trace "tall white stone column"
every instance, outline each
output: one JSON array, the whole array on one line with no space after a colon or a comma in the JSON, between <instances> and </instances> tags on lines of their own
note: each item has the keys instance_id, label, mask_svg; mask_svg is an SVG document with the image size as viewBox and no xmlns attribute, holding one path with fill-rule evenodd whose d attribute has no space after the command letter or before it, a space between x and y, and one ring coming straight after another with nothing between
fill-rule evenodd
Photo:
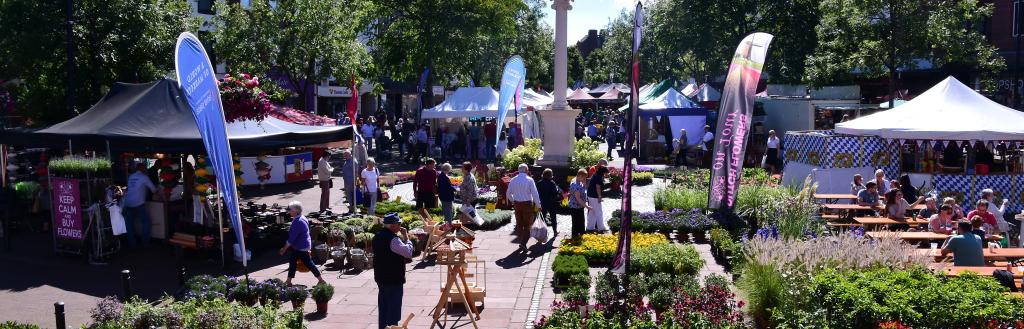
<instances>
[{"instance_id":1,"label":"tall white stone column","mask_svg":"<svg viewBox=\"0 0 1024 329\"><path fill-rule=\"evenodd\" d=\"M574 139L574 123L579 111L569 108L566 100L567 78L567 13L571 8L571 0L554 0L552 7L555 11L556 19L555 25L554 78L554 102L551 109L538 111L542 123L544 155L538 164L548 167L564 167L568 166Z\"/></svg>"},{"instance_id":2,"label":"tall white stone column","mask_svg":"<svg viewBox=\"0 0 1024 329\"><path fill-rule=\"evenodd\" d=\"M553 109L558 110L566 109L568 105L566 100L567 78L567 13L571 8L571 0L554 0L553 8L556 16L555 28L554 75L554 89L553 93L554 97Z\"/></svg>"}]
</instances>

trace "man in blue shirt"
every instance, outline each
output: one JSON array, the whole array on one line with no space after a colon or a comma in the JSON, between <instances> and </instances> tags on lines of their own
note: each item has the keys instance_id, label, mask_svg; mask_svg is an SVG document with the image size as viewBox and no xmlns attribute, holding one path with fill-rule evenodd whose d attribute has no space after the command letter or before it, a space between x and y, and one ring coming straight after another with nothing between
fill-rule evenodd
<instances>
[{"instance_id":1,"label":"man in blue shirt","mask_svg":"<svg viewBox=\"0 0 1024 329\"><path fill-rule=\"evenodd\" d=\"M858 215L863 216L877 216L875 209L879 208L879 198L878 187L875 182L869 182L865 185L865 189L859 191L857 195L857 205L874 208L871 210L858 210Z\"/></svg>"},{"instance_id":2,"label":"man in blue shirt","mask_svg":"<svg viewBox=\"0 0 1024 329\"><path fill-rule=\"evenodd\" d=\"M958 234L949 238L942 249L941 254L944 257L950 253L954 253L954 266L985 266L983 247L984 241L971 232L972 226L970 222L965 221L961 221L957 223L958 229Z\"/></svg>"},{"instance_id":3,"label":"man in blue shirt","mask_svg":"<svg viewBox=\"0 0 1024 329\"><path fill-rule=\"evenodd\" d=\"M135 226L138 220L141 230L141 238L143 248L148 248L151 236L151 221L146 210L145 204L147 197L147 191L154 194L155 198L160 198L161 194L157 193L157 188L150 179L147 174L145 163L138 163L136 166L136 171L128 177L127 183L127 187L123 201L128 246L133 249L136 247Z\"/></svg>"}]
</instances>

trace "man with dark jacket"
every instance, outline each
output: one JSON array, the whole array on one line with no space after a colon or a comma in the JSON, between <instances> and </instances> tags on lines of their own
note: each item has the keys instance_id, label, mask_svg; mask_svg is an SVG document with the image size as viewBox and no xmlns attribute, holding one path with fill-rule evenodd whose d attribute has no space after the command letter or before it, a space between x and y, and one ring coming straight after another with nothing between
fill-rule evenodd
<instances>
[{"instance_id":1,"label":"man with dark jacket","mask_svg":"<svg viewBox=\"0 0 1024 329\"><path fill-rule=\"evenodd\" d=\"M413 255L413 246L409 239L407 230L400 226L400 217L395 213L389 213L383 217L383 227L375 235L372 242L375 253L373 261L374 273L374 279L378 287L378 310L379 328L383 329L391 325L397 325L401 317L402 311L402 302L405 279L405 264L407 259L411 259Z\"/></svg>"}]
</instances>

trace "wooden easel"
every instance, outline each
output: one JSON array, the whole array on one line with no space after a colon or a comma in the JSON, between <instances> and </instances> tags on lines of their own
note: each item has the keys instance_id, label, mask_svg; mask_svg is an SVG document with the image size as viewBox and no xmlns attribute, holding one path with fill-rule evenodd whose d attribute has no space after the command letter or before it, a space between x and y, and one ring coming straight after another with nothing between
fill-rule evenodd
<instances>
[{"instance_id":1,"label":"wooden easel","mask_svg":"<svg viewBox=\"0 0 1024 329\"><path fill-rule=\"evenodd\" d=\"M455 234L448 234L431 248L437 255L437 265L447 265L447 272L446 282L438 302L432 311L433 315L433 321L430 328L434 328L435 325L440 324L447 329L448 316L450 312L449 301L452 297L452 288L455 287L455 292L464 298L459 298L467 311L474 328L478 328L476 321L480 319L480 313L476 306L467 283L465 270L468 263L466 254L470 249L469 245L455 237ZM444 312L444 323L439 320Z\"/></svg>"}]
</instances>

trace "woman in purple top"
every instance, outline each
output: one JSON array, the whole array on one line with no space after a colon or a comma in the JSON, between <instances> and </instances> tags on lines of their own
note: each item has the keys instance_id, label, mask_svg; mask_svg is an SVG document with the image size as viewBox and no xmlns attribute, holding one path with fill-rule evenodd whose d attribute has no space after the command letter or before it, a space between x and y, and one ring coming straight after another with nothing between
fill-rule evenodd
<instances>
[{"instance_id":1,"label":"woman in purple top","mask_svg":"<svg viewBox=\"0 0 1024 329\"><path fill-rule=\"evenodd\" d=\"M278 254L283 255L289 251L289 263L287 280L285 281L286 285L291 286L291 281L295 276L297 260L301 260L314 276L318 279L319 283L325 283L316 265L312 260L310 256L311 240L308 220L302 214L302 207L301 203L297 201L293 201L287 206L288 214L293 218L289 230L288 239Z\"/></svg>"}]
</instances>

